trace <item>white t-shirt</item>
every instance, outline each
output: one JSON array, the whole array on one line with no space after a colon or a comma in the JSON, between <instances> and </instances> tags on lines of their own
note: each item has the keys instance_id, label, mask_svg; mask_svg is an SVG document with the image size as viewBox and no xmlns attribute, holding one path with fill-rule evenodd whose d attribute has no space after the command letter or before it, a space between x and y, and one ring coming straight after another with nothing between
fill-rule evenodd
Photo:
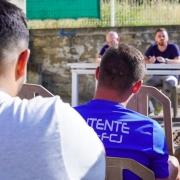
<instances>
[{"instance_id":1,"label":"white t-shirt","mask_svg":"<svg viewBox=\"0 0 180 180\"><path fill-rule=\"evenodd\" d=\"M0 179L5 180L82 180L80 179L89 180L105 180L105 159L102 144L93 129L89 127L79 114L72 108L67 103L63 103L58 96L50 98L43 98L39 96L30 100L22 100L17 97L13 98L3 92L0 92Z\"/></svg>"}]
</instances>

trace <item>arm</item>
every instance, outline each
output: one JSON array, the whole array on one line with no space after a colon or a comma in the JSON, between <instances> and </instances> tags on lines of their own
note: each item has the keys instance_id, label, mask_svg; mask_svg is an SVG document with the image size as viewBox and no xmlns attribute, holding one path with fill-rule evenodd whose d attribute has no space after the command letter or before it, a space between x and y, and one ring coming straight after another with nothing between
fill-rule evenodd
<instances>
[{"instance_id":1,"label":"arm","mask_svg":"<svg viewBox=\"0 0 180 180\"><path fill-rule=\"evenodd\" d=\"M180 62L180 56L179 56L175 57L175 58L170 60L169 62L168 60L168 64L179 64Z\"/></svg>"},{"instance_id":2,"label":"arm","mask_svg":"<svg viewBox=\"0 0 180 180\"><path fill-rule=\"evenodd\" d=\"M145 63L148 64L152 64L156 61L155 56L153 56L149 58L148 57L144 55Z\"/></svg>"},{"instance_id":3,"label":"arm","mask_svg":"<svg viewBox=\"0 0 180 180\"><path fill-rule=\"evenodd\" d=\"M101 57L103 56L99 54L93 62L94 63L100 63L101 61Z\"/></svg>"},{"instance_id":4,"label":"arm","mask_svg":"<svg viewBox=\"0 0 180 180\"><path fill-rule=\"evenodd\" d=\"M168 162L169 166L169 180L179 180L180 178L180 168L178 160L175 156L169 156Z\"/></svg>"},{"instance_id":5,"label":"arm","mask_svg":"<svg viewBox=\"0 0 180 180\"><path fill-rule=\"evenodd\" d=\"M147 64L151 64L155 63L156 59L154 55L154 51L153 48L154 50L154 45L151 45L147 50L145 53L144 57L145 59L145 63Z\"/></svg>"},{"instance_id":6,"label":"arm","mask_svg":"<svg viewBox=\"0 0 180 180\"><path fill-rule=\"evenodd\" d=\"M156 57L156 59L160 62L164 63L169 64L179 64L180 62L180 56L178 56L173 59L168 59L167 63L166 62L165 58L158 56L160 57Z\"/></svg>"},{"instance_id":7,"label":"arm","mask_svg":"<svg viewBox=\"0 0 180 180\"><path fill-rule=\"evenodd\" d=\"M145 63L148 64L149 64L149 62L148 57L144 55Z\"/></svg>"},{"instance_id":8,"label":"arm","mask_svg":"<svg viewBox=\"0 0 180 180\"><path fill-rule=\"evenodd\" d=\"M101 59L106 50L110 47L108 46L107 44L103 46L100 51L98 56L97 57L93 62L96 63L100 63L101 61Z\"/></svg>"},{"instance_id":9,"label":"arm","mask_svg":"<svg viewBox=\"0 0 180 180\"><path fill-rule=\"evenodd\" d=\"M179 163L176 157L172 156L169 156L168 162L169 172L169 177L164 179L155 178L157 179L155 180L179 180L180 176L180 168Z\"/></svg>"}]
</instances>

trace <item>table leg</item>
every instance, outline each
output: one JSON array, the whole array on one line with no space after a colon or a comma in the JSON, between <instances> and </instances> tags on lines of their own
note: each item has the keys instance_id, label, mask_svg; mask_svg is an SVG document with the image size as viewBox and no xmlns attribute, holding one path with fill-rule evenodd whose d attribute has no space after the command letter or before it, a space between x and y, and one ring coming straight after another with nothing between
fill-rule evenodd
<instances>
[{"instance_id":1,"label":"table leg","mask_svg":"<svg viewBox=\"0 0 180 180\"><path fill-rule=\"evenodd\" d=\"M71 104L72 108L73 107L78 105L78 76L77 72L73 72L72 70L72 89Z\"/></svg>"}]
</instances>

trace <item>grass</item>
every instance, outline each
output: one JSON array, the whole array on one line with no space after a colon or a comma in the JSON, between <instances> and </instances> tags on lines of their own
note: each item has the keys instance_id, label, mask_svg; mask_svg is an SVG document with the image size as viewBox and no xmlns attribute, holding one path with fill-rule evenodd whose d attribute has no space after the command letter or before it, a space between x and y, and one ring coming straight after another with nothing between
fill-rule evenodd
<instances>
[{"instance_id":1,"label":"grass","mask_svg":"<svg viewBox=\"0 0 180 180\"><path fill-rule=\"evenodd\" d=\"M120 0L122 1L115 0L115 26L136 26L171 25L180 25L180 3L177 1L149 0L143 0L143 3L139 5L136 0L132 3L133 0ZM28 21L28 25L29 29L43 29L66 28L72 28L95 27L110 27L110 3L101 3L101 19L94 19L84 18L76 20L71 19L53 20L34 20Z\"/></svg>"}]
</instances>

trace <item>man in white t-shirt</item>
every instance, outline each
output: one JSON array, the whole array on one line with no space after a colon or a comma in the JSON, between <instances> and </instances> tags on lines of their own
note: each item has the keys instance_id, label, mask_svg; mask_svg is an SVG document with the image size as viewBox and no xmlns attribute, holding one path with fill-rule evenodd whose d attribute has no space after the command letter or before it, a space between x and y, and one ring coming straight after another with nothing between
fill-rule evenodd
<instances>
[{"instance_id":1,"label":"man in white t-shirt","mask_svg":"<svg viewBox=\"0 0 180 180\"><path fill-rule=\"evenodd\" d=\"M20 9L6 0L1 0L0 3L0 179L7 180L74 180L104 180L105 176L105 163L104 150L102 144L93 129L89 127L77 112L67 104L62 102L58 96L47 98L37 97L30 100L21 100L16 96L20 89L25 75L26 67L30 52L28 48L29 34L26 23L26 18Z\"/></svg>"}]
</instances>

